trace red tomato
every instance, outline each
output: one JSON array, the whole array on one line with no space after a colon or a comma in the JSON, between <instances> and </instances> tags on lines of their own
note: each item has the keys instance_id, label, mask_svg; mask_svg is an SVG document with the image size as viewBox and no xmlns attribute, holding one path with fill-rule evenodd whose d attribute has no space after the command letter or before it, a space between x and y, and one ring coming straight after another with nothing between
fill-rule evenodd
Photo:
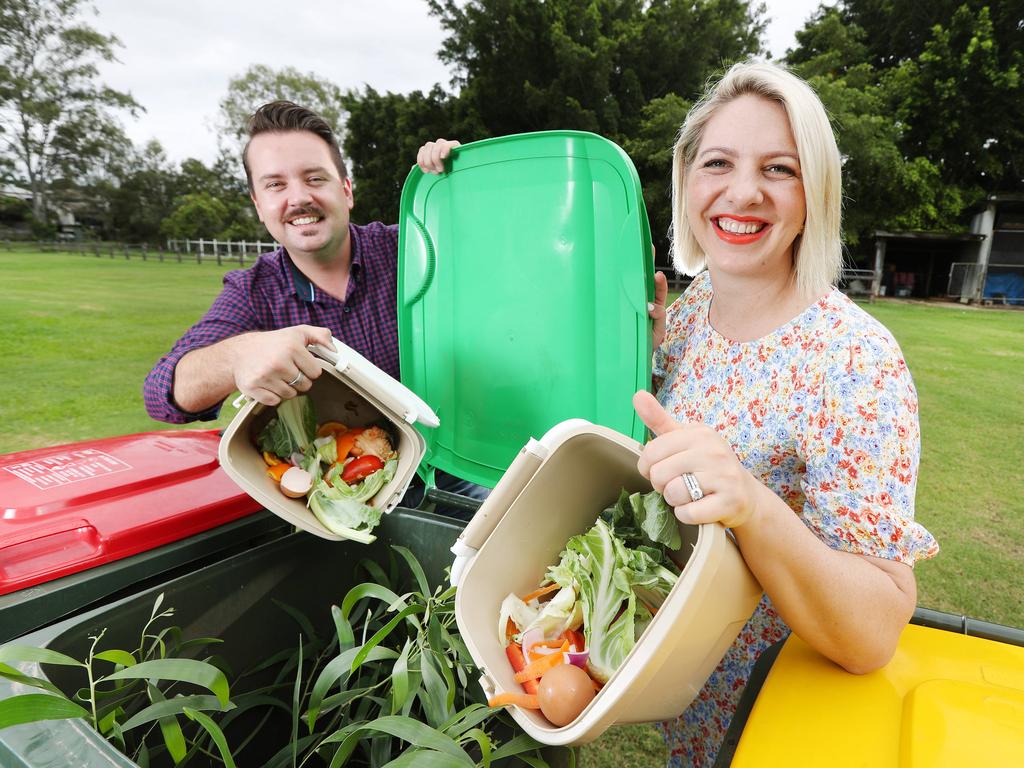
<instances>
[{"instance_id":1,"label":"red tomato","mask_svg":"<svg viewBox=\"0 0 1024 768\"><path fill-rule=\"evenodd\" d=\"M370 475L383 468L383 462L376 456L367 454L354 459L345 466L341 478L343 482L350 485L358 482Z\"/></svg>"}]
</instances>

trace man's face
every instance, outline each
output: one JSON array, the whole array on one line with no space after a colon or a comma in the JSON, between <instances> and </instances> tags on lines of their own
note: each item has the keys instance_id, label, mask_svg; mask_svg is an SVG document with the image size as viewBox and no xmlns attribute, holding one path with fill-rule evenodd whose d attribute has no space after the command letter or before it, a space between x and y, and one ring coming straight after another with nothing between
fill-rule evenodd
<instances>
[{"instance_id":1,"label":"man's face","mask_svg":"<svg viewBox=\"0 0 1024 768\"><path fill-rule=\"evenodd\" d=\"M317 135L304 131L260 133L251 140L248 150L248 160L253 186L252 199L259 217L271 235L294 257L309 256L321 262L330 262L339 256L348 236L349 213L354 203L350 179L342 179L332 160L328 145Z\"/></svg>"}]
</instances>

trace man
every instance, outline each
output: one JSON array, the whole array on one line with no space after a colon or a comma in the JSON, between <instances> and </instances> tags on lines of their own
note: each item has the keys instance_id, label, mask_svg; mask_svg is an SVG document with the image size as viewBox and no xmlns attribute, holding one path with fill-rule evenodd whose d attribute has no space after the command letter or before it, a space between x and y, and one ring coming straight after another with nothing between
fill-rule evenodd
<instances>
[{"instance_id":1,"label":"man","mask_svg":"<svg viewBox=\"0 0 1024 768\"><path fill-rule=\"evenodd\" d=\"M262 106L251 118L243 160L251 198L261 222L281 247L260 257L252 267L227 273L222 291L204 317L186 333L150 372L143 387L147 411L153 419L174 423L215 419L225 398L236 390L270 407L309 389L322 370L306 346L315 343L330 347L332 334L396 379L399 375L397 324L397 226L374 222L361 227L349 221L354 201L351 181L330 126L312 111L287 101L275 101ZM445 156L457 142L434 143ZM471 491L466 484L451 490Z\"/></svg>"}]
</instances>

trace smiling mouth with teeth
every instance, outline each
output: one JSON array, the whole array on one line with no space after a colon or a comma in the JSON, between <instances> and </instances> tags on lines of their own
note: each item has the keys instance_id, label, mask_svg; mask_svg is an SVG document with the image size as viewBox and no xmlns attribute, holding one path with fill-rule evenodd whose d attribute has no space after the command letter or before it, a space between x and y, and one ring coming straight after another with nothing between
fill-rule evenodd
<instances>
[{"instance_id":1,"label":"smiling mouth with teeth","mask_svg":"<svg viewBox=\"0 0 1024 768\"><path fill-rule=\"evenodd\" d=\"M299 226L314 224L320 221L322 217L316 216L303 216L290 220L288 223L292 225Z\"/></svg>"},{"instance_id":2,"label":"smiling mouth with teeth","mask_svg":"<svg viewBox=\"0 0 1024 768\"><path fill-rule=\"evenodd\" d=\"M768 223L761 221L739 221L731 218L721 217L715 220L715 222L719 228L729 233L743 235L755 234L766 227Z\"/></svg>"}]
</instances>

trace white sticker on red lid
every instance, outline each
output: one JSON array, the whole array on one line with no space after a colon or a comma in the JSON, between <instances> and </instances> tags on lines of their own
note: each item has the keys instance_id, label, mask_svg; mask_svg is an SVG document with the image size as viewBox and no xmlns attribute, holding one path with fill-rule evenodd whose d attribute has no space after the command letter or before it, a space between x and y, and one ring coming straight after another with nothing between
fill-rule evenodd
<instances>
[{"instance_id":1,"label":"white sticker on red lid","mask_svg":"<svg viewBox=\"0 0 1024 768\"><path fill-rule=\"evenodd\" d=\"M42 490L63 486L68 484L132 469L130 465L111 455L96 449L79 449L58 453L32 461L22 462L1 467L6 471Z\"/></svg>"}]
</instances>

